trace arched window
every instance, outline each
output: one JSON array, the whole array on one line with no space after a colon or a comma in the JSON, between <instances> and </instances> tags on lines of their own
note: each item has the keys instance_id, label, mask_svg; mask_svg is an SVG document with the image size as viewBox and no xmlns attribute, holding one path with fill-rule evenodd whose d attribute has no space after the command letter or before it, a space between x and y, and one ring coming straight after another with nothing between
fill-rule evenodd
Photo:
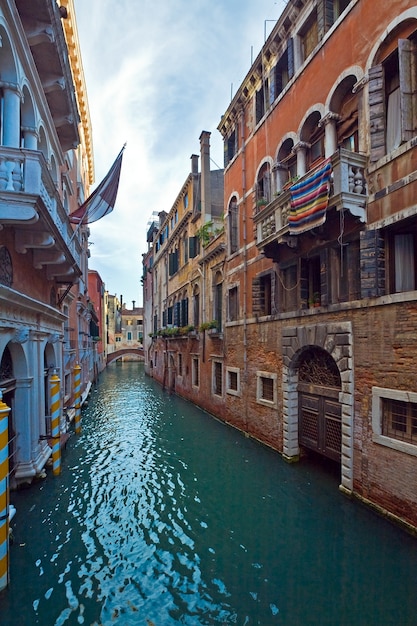
<instances>
[{"instance_id":1,"label":"arched window","mask_svg":"<svg viewBox=\"0 0 417 626\"><path fill-rule=\"evenodd\" d=\"M257 177L256 188L256 200L257 206L261 206L267 204L271 201L271 184L270 167L269 163L264 163L260 169Z\"/></svg>"}]
</instances>

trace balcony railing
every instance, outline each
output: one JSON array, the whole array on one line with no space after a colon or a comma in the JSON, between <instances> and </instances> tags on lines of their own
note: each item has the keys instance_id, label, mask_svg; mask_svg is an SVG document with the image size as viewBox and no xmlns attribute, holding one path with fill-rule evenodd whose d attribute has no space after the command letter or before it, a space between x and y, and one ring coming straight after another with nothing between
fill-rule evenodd
<instances>
[{"instance_id":1,"label":"balcony railing","mask_svg":"<svg viewBox=\"0 0 417 626\"><path fill-rule=\"evenodd\" d=\"M367 160L365 156L344 149L340 149L332 158L332 183L330 191L328 208L347 209L365 221L367 196L365 170ZM258 247L263 248L272 242L281 243L288 240L289 231L288 218L291 207L291 199L290 190L286 189L276 194L268 204L262 207L256 206L254 217L254 222L256 230L256 239ZM310 171L296 182L298 183L312 174Z\"/></svg>"},{"instance_id":2,"label":"balcony railing","mask_svg":"<svg viewBox=\"0 0 417 626\"><path fill-rule=\"evenodd\" d=\"M64 265L74 265L74 261L81 268L81 245L78 237L74 237L74 232L68 220L68 216L64 208L55 183L42 153L38 151L10 148L0 146L0 224L11 225L15 227L31 225L31 231L40 233L47 232L52 236L53 245L49 239L47 249L63 253L66 258ZM40 240L36 240L36 248L41 248ZM28 247L31 247L31 238L27 237Z\"/></svg>"}]
</instances>

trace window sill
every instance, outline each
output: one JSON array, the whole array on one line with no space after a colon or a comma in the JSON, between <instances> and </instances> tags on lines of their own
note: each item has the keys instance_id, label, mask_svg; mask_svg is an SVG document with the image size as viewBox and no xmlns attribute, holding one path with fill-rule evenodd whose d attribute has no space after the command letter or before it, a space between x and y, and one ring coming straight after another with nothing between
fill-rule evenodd
<instances>
[{"instance_id":1,"label":"window sill","mask_svg":"<svg viewBox=\"0 0 417 626\"><path fill-rule=\"evenodd\" d=\"M378 434L373 434L372 439L373 442L378 444L392 449L412 456L417 456L417 445L390 438L386 436Z\"/></svg>"}]
</instances>

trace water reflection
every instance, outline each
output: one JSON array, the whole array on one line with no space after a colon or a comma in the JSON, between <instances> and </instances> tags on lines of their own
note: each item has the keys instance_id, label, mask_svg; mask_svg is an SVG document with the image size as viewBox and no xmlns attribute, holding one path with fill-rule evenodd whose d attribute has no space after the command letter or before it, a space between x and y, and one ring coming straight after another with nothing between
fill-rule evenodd
<instances>
[{"instance_id":1,"label":"water reflection","mask_svg":"<svg viewBox=\"0 0 417 626\"><path fill-rule=\"evenodd\" d=\"M416 624L417 541L338 493L337 475L314 464L289 466L277 454L243 436L176 397L165 394L136 364L113 365L105 372L83 416L82 434L71 438L64 456L62 476L48 479L15 497L17 512L12 552L11 587L1 595L2 623L25 625L113 624L153 626L230 624L267 626L312 624L331 625Z\"/></svg>"}]
</instances>

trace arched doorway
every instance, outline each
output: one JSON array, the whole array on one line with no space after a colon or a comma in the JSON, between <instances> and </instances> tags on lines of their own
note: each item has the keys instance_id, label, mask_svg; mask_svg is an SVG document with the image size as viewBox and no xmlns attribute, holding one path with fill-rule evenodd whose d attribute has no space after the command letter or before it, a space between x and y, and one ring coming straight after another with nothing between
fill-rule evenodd
<instances>
[{"instance_id":1,"label":"arched doorway","mask_svg":"<svg viewBox=\"0 0 417 626\"><path fill-rule=\"evenodd\" d=\"M298 373L298 380L299 440L300 446L314 451L337 462L341 461L341 405L339 401L339 396L341 389L341 379L339 371L335 362L328 352L319 347L306 347L299 356Z\"/></svg>"},{"instance_id":2,"label":"arched doorway","mask_svg":"<svg viewBox=\"0 0 417 626\"><path fill-rule=\"evenodd\" d=\"M301 389L299 389L300 366L307 360L310 349L320 349L321 354L326 353L333 361L340 375L340 384L338 389L334 386L334 395L339 394L335 399L340 403L341 419L341 441L340 448L343 452L340 466L341 478L340 489L348 493L352 493L353 487L353 458L354 450L353 439L354 401L353 366L353 342L351 322L343 322L312 325L286 327L282 333L283 365L282 379L283 401L282 415L283 421L283 457L290 462L298 460L300 452L300 431L299 427L300 411L299 407ZM326 361L327 367L324 371L333 370L333 365L328 366L331 361ZM301 376L308 377L303 372ZM315 357L320 352L315 352Z\"/></svg>"}]
</instances>

